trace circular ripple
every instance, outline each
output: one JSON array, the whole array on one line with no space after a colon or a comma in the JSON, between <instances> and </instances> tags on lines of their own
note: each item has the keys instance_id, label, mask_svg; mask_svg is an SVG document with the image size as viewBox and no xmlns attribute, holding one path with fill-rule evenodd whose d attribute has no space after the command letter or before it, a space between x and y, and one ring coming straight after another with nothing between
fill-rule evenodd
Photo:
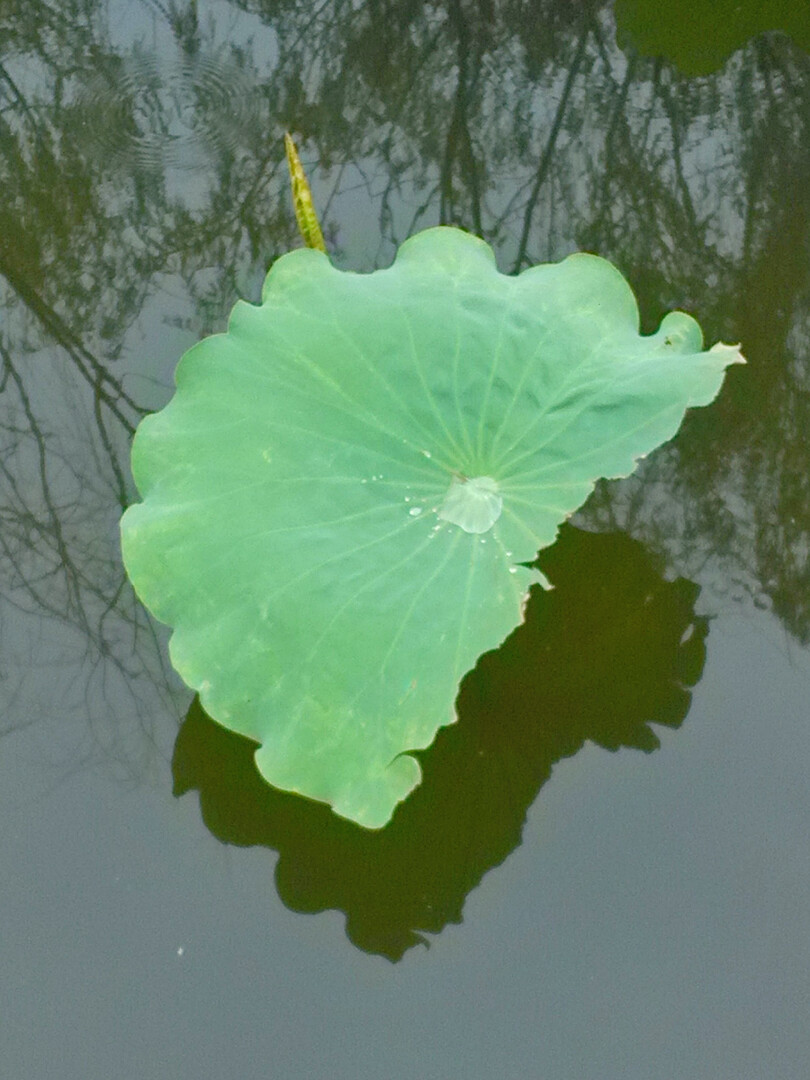
<instances>
[{"instance_id":1,"label":"circular ripple","mask_svg":"<svg viewBox=\"0 0 810 1080\"><path fill-rule=\"evenodd\" d=\"M235 149L243 142L250 123L250 104L255 90L235 63L204 55L168 61L152 56L134 56L123 59L114 71L96 75L85 85L76 102L87 142L104 159L133 167L150 168L168 165L181 168L195 168L218 152Z\"/></svg>"}]
</instances>

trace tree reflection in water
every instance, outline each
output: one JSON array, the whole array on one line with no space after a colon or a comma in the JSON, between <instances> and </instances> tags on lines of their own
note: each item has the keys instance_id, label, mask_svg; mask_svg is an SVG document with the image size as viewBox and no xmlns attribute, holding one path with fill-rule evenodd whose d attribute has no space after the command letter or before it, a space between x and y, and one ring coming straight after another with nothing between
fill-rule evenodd
<instances>
[{"instance_id":1,"label":"tree reflection in water","mask_svg":"<svg viewBox=\"0 0 810 1080\"><path fill-rule=\"evenodd\" d=\"M576 521L590 530L623 530L666 557L670 572L700 582L702 611L717 609L723 594L771 608L797 640L810 640L810 394L810 186L810 59L784 35L768 34L749 42L712 75L689 81L667 62L618 49L610 6L597 0L452 0L439 4L235 0L214 6L142 0L127 39L98 0L35 1L0 12L0 563L3 723L9 727L69 711L89 732L75 752L114 760L136 774L151 758L156 718L176 719L188 699L168 671L164 642L135 600L120 567L116 530L121 507L135 497L128 470L129 439L140 417L169 397L171 363L194 338L220 327L237 295L256 300L265 266L296 242L280 137L289 126L302 146L335 260L361 270L388 262L396 245L415 229L442 221L474 230L494 245L504 270L561 257L577 247L597 251L616 262L635 287L647 329L673 306L695 312L711 340L742 341L749 365L731 372L719 401L690 417L676 440L653 455L630 481L601 484ZM587 672L579 671L570 709L561 684L538 684L532 718L542 711L552 732L517 800L511 837L552 762L595 734L569 711L587 690ZM487 711L473 702L497 681L498 661L487 658L463 687L463 723L439 737L435 760ZM504 671L534 679L533 622L504 648ZM185 72L218 71L250 106L217 92L197 102ZM209 133L195 145L193 170L172 151L179 129ZM500 841L474 863L469 882L504 856L512 842ZM437 924L456 917L469 883L451 887ZM104 137L106 92L122 120L113 143ZM285 854L278 874L295 907L292 863ZM127 152L126 134L151 148L146 156ZM574 726L564 736L558 726L566 709ZM558 603L553 596L534 605L547 613ZM568 649L557 626L553 647Z\"/></svg>"}]
</instances>

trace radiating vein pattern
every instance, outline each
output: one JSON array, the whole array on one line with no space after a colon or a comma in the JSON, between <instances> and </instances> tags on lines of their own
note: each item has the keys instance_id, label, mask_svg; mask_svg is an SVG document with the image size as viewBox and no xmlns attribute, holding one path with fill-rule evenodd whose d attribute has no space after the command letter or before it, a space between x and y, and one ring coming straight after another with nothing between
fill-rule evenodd
<instances>
[{"instance_id":1,"label":"radiating vein pattern","mask_svg":"<svg viewBox=\"0 0 810 1080\"><path fill-rule=\"evenodd\" d=\"M640 337L637 304L619 271L595 256L579 255L511 277L500 274L488 245L458 229L436 228L407 240L391 268L368 274L341 272L321 253L308 248L280 257L267 276L260 306L237 303L226 332L192 347L178 366L176 395L164 410L142 421L133 446L133 473L143 500L122 518L123 555L131 580L152 613L172 627L171 661L216 721L257 741L256 764L269 783L329 803L337 812L367 827L381 827L420 779L419 765L409 752L429 746L439 726L452 722L459 681L481 653L498 645L520 620L533 573L523 566L555 538L557 526L585 500L597 478L631 473L637 459L674 435L688 406L710 403L739 351L725 346L704 353L698 324L681 312L667 317L656 335Z\"/></svg>"}]
</instances>

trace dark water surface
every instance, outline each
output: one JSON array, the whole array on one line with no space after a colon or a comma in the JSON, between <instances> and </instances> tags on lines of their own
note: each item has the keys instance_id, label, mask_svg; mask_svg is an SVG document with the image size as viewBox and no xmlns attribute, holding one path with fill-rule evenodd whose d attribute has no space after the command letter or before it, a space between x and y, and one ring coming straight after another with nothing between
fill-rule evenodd
<instances>
[{"instance_id":1,"label":"dark water surface","mask_svg":"<svg viewBox=\"0 0 810 1080\"><path fill-rule=\"evenodd\" d=\"M616 1080L803 1080L810 1068L810 56L810 20L801 5L780 3L662 5L588 2L311 3L261 0L29 0L0 5L0 910L0 1076L16 1080L84 1080L220 1077ZM203 334L221 329L236 298L257 299L266 266L297 242L280 137L288 127L298 139L335 263L358 271L386 265L405 236L429 224L456 223L490 241L505 272L586 249L612 258L637 290L645 331L673 306L694 312L711 341L742 342L748 365L730 371L721 395L623 483L603 483L539 563L556 589L533 597L526 623L463 682L457 723L421 755L425 782L382 833L369 833L258 780L248 744L209 721L168 666L165 629L152 623L131 592L119 561L118 518L135 496L128 465L131 435L142 414L167 402L177 357Z\"/></svg>"}]
</instances>

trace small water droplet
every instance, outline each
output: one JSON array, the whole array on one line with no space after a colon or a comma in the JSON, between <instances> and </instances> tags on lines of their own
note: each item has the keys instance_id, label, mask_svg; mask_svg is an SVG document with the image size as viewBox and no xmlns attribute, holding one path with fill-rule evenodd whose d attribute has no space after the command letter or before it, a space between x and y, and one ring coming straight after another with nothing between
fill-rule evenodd
<instances>
[{"instance_id":1,"label":"small water droplet","mask_svg":"<svg viewBox=\"0 0 810 1080\"><path fill-rule=\"evenodd\" d=\"M426 458L430 459L432 456L430 451L425 449L424 448L421 452Z\"/></svg>"},{"instance_id":2,"label":"small water droplet","mask_svg":"<svg viewBox=\"0 0 810 1080\"><path fill-rule=\"evenodd\" d=\"M515 567L510 567L509 570L509 572L513 574L517 572L517 568Z\"/></svg>"},{"instance_id":3,"label":"small water droplet","mask_svg":"<svg viewBox=\"0 0 810 1080\"><path fill-rule=\"evenodd\" d=\"M410 502L411 501L411 497L406 495L404 498L405 503L406 502Z\"/></svg>"},{"instance_id":4,"label":"small water droplet","mask_svg":"<svg viewBox=\"0 0 810 1080\"><path fill-rule=\"evenodd\" d=\"M422 507L412 507L409 511L409 516L416 516L422 513Z\"/></svg>"}]
</instances>

